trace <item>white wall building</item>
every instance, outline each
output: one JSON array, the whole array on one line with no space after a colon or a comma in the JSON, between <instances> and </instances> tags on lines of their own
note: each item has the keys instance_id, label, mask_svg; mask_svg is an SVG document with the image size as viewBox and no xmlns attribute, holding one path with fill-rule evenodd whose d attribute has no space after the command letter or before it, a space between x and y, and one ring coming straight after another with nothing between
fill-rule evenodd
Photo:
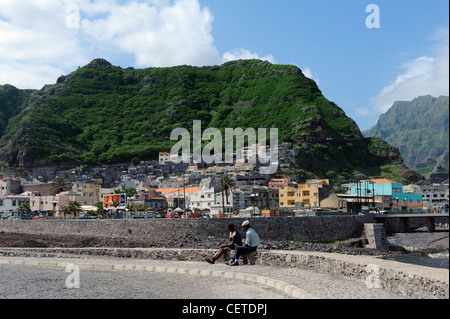
<instances>
[{"instance_id":1,"label":"white wall building","mask_svg":"<svg viewBox=\"0 0 450 319\"><path fill-rule=\"evenodd\" d=\"M449 185L433 185L431 186L422 186L421 192L423 196L423 202L427 203L428 209L444 209L449 207Z\"/></svg>"},{"instance_id":2,"label":"white wall building","mask_svg":"<svg viewBox=\"0 0 450 319\"><path fill-rule=\"evenodd\" d=\"M187 203L189 203L188 207L193 210L199 209L200 210L211 209L211 208L215 203L215 192L214 188L209 188L203 187L201 190L195 193L191 193L188 198L189 202Z\"/></svg>"},{"instance_id":3,"label":"white wall building","mask_svg":"<svg viewBox=\"0 0 450 319\"><path fill-rule=\"evenodd\" d=\"M7 218L11 216L18 216L18 210L21 205L24 204L30 205L30 197L26 196L17 196L9 195L7 196L0 196L0 218Z\"/></svg>"}]
</instances>

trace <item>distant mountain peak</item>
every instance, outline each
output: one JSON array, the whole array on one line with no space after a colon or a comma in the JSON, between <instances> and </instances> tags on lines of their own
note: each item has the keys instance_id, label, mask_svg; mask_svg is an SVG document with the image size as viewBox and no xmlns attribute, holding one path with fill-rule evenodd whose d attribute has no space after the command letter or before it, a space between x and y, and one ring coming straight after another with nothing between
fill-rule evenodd
<instances>
[{"instance_id":1,"label":"distant mountain peak","mask_svg":"<svg viewBox=\"0 0 450 319\"><path fill-rule=\"evenodd\" d=\"M377 125L362 133L366 137L380 137L392 145L399 148L401 155L408 166L417 170L423 174L430 174L439 166L442 174L442 168L448 172L449 132L449 96L434 97L430 95L426 95L417 97L411 101L397 101L393 105L387 112L381 115Z\"/></svg>"}]
</instances>

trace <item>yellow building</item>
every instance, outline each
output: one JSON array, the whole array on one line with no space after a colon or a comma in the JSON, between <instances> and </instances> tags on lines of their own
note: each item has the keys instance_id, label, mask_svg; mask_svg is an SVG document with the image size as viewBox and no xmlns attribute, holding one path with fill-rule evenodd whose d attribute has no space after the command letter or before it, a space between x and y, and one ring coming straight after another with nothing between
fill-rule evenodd
<instances>
[{"instance_id":1,"label":"yellow building","mask_svg":"<svg viewBox=\"0 0 450 319\"><path fill-rule=\"evenodd\" d=\"M285 187L279 190L279 206L282 208L298 208L302 207L307 208L311 208L320 207L320 202L323 198L324 190L325 186L329 186L329 180L309 180L304 184L300 184L295 187Z\"/></svg>"},{"instance_id":2,"label":"yellow building","mask_svg":"<svg viewBox=\"0 0 450 319\"><path fill-rule=\"evenodd\" d=\"M83 196L92 197L94 197L97 201L97 202L102 200L100 194L100 190L101 186L99 184L89 183L82 183L82 192Z\"/></svg>"}]
</instances>

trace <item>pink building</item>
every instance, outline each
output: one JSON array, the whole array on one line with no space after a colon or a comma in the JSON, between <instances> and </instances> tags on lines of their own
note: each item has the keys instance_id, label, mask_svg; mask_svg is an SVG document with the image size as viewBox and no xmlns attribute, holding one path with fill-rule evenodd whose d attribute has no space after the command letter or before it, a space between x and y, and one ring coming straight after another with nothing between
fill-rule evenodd
<instances>
[{"instance_id":1,"label":"pink building","mask_svg":"<svg viewBox=\"0 0 450 319\"><path fill-rule=\"evenodd\" d=\"M284 178L280 179L272 179L269 183L269 188L276 189L281 189L289 186L290 178Z\"/></svg>"}]
</instances>

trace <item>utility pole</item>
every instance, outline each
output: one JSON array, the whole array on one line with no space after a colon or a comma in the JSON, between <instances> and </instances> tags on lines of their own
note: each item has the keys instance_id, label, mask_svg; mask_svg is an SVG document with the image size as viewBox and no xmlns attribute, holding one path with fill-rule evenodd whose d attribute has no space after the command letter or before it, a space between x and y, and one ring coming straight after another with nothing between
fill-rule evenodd
<instances>
[{"instance_id":1,"label":"utility pole","mask_svg":"<svg viewBox=\"0 0 450 319\"><path fill-rule=\"evenodd\" d=\"M223 180L223 171L222 169L220 175L221 186L222 200L223 211L222 213L224 217L225 215L225 206L224 197Z\"/></svg>"},{"instance_id":2,"label":"utility pole","mask_svg":"<svg viewBox=\"0 0 450 319\"><path fill-rule=\"evenodd\" d=\"M185 175L183 171L183 184L184 200L184 206L185 212L187 208L186 203L186 196L185 181Z\"/></svg>"},{"instance_id":3,"label":"utility pole","mask_svg":"<svg viewBox=\"0 0 450 319\"><path fill-rule=\"evenodd\" d=\"M372 180L372 188L373 202L373 207L375 207L375 190L374 183Z\"/></svg>"}]
</instances>

